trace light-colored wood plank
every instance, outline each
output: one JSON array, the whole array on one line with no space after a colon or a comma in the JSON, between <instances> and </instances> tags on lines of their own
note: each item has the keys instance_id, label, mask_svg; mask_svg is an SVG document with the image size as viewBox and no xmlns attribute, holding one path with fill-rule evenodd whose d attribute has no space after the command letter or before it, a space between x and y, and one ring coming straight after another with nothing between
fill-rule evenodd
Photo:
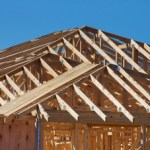
<instances>
[{"instance_id":1,"label":"light-colored wood plank","mask_svg":"<svg viewBox=\"0 0 150 150\"><path fill-rule=\"evenodd\" d=\"M144 47L147 51L148 52L150 53L150 46L149 46L145 43L144 42Z\"/></svg>"},{"instance_id":2,"label":"light-colored wood plank","mask_svg":"<svg viewBox=\"0 0 150 150\"><path fill-rule=\"evenodd\" d=\"M145 108L147 112L150 112L150 107L144 100L144 99L139 96L135 91L130 88L130 86L129 86L116 74L114 72L111 68L107 66L107 69L110 75L124 88L134 97L136 101L137 101Z\"/></svg>"},{"instance_id":3,"label":"light-colored wood plank","mask_svg":"<svg viewBox=\"0 0 150 150\"><path fill-rule=\"evenodd\" d=\"M129 63L138 71L142 72L143 73L147 73L136 63L125 53L110 39L101 31L99 29L98 32L99 36L100 36L113 48L128 62Z\"/></svg>"},{"instance_id":4,"label":"light-colored wood plank","mask_svg":"<svg viewBox=\"0 0 150 150\"><path fill-rule=\"evenodd\" d=\"M78 120L79 115L64 101L57 93L56 96L56 97L59 104L60 104L61 110L67 110L69 114L71 114L72 117L76 120Z\"/></svg>"},{"instance_id":5,"label":"light-colored wood plank","mask_svg":"<svg viewBox=\"0 0 150 150\"><path fill-rule=\"evenodd\" d=\"M11 86L19 95L23 95L23 91L21 91L21 90L11 78L7 75L5 75L6 77L7 82L11 85Z\"/></svg>"},{"instance_id":6,"label":"light-colored wood plank","mask_svg":"<svg viewBox=\"0 0 150 150\"><path fill-rule=\"evenodd\" d=\"M58 74L53 70L55 69L52 69L41 57L40 60L42 65L48 72L50 74L54 77L58 77Z\"/></svg>"},{"instance_id":7,"label":"light-colored wood plank","mask_svg":"<svg viewBox=\"0 0 150 150\"><path fill-rule=\"evenodd\" d=\"M0 104L3 105L7 103L7 101L2 99L0 96Z\"/></svg>"},{"instance_id":8,"label":"light-colored wood plank","mask_svg":"<svg viewBox=\"0 0 150 150\"><path fill-rule=\"evenodd\" d=\"M55 53L55 49L54 51L49 45L48 48L50 53L51 53L59 56L60 60L68 69L72 69L73 68L63 57L58 55L56 51Z\"/></svg>"},{"instance_id":9,"label":"light-colored wood plank","mask_svg":"<svg viewBox=\"0 0 150 150\"><path fill-rule=\"evenodd\" d=\"M105 96L109 98L109 99L118 109L118 111L122 112L132 123L134 118L132 115L118 100L106 89L103 85L94 78L94 76L90 75L90 77L95 86L102 92L103 92Z\"/></svg>"},{"instance_id":10,"label":"light-colored wood plank","mask_svg":"<svg viewBox=\"0 0 150 150\"><path fill-rule=\"evenodd\" d=\"M36 86L40 86L42 84L38 81L40 80L37 80L35 76L24 66L23 67L23 68L27 76L34 82Z\"/></svg>"},{"instance_id":11,"label":"light-colored wood plank","mask_svg":"<svg viewBox=\"0 0 150 150\"><path fill-rule=\"evenodd\" d=\"M121 44L123 45L119 45L117 46L121 49L126 49L127 48L127 44Z\"/></svg>"},{"instance_id":12,"label":"light-colored wood plank","mask_svg":"<svg viewBox=\"0 0 150 150\"><path fill-rule=\"evenodd\" d=\"M126 72L128 71L126 71L122 68L119 66L117 66L118 70L117 68L118 72L120 72L131 84L138 90L150 101L150 94L136 81Z\"/></svg>"},{"instance_id":13,"label":"light-colored wood plank","mask_svg":"<svg viewBox=\"0 0 150 150\"><path fill-rule=\"evenodd\" d=\"M71 44L64 38L63 39L63 40L66 46L74 53L84 62L90 63L90 61L84 56Z\"/></svg>"},{"instance_id":14,"label":"light-colored wood plank","mask_svg":"<svg viewBox=\"0 0 150 150\"><path fill-rule=\"evenodd\" d=\"M15 98L15 97L5 86L1 81L0 83L0 87L4 92L10 99L10 100L14 100Z\"/></svg>"},{"instance_id":15,"label":"light-colored wood plank","mask_svg":"<svg viewBox=\"0 0 150 150\"><path fill-rule=\"evenodd\" d=\"M91 101L78 87L77 87L74 83L73 85L74 89L77 94L83 99L85 103L89 105L90 109L93 111L100 117L105 121L106 121L107 116Z\"/></svg>"},{"instance_id":16,"label":"light-colored wood plank","mask_svg":"<svg viewBox=\"0 0 150 150\"><path fill-rule=\"evenodd\" d=\"M51 80L35 89L30 91L27 93L17 98L15 102L4 105L6 107L1 107L0 110L0 114L6 114L4 115L8 116L20 109L25 107L27 105L31 104L38 99L53 90L71 81L81 75L92 69L93 69L98 65L95 65L83 63L84 64L79 65L72 69L64 73L58 77Z\"/></svg>"},{"instance_id":17,"label":"light-colored wood plank","mask_svg":"<svg viewBox=\"0 0 150 150\"><path fill-rule=\"evenodd\" d=\"M46 121L48 121L49 115L48 114L44 109L41 104L38 104L38 107L40 112L44 117Z\"/></svg>"},{"instance_id":18,"label":"light-colored wood plank","mask_svg":"<svg viewBox=\"0 0 150 150\"><path fill-rule=\"evenodd\" d=\"M118 65L113 59L110 59L112 58L108 56L110 55L108 55L94 43L93 42L89 37L80 30L80 33L87 43L88 43L98 52L106 59L109 63L114 64L118 66L118 71L130 82L133 86L139 90L140 90L141 93L149 100L150 100L150 94L139 84L121 67L119 66ZM139 69L140 71L140 68Z\"/></svg>"},{"instance_id":19,"label":"light-colored wood plank","mask_svg":"<svg viewBox=\"0 0 150 150\"><path fill-rule=\"evenodd\" d=\"M149 60L150 60L150 54L144 49L139 45L132 39L131 40L131 45L132 45L143 55Z\"/></svg>"}]
</instances>

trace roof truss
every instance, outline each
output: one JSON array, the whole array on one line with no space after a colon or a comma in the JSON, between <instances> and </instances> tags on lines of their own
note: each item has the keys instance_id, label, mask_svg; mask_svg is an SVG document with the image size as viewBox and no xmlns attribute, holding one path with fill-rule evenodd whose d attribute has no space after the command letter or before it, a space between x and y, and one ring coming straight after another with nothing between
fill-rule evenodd
<instances>
[{"instance_id":1,"label":"roof truss","mask_svg":"<svg viewBox=\"0 0 150 150\"><path fill-rule=\"evenodd\" d=\"M124 105L122 94L124 89L129 96L128 102L133 110L139 109L143 113L149 112L150 108L149 104L150 98L149 82L150 78L149 74L150 66L150 62L149 45L102 31L88 27L83 27L78 29L66 31L66 35L60 35L59 39L26 49L24 49L21 53L14 49L7 52L8 51L3 51L0 58L1 74L0 80L1 96L0 104L3 105L0 109L0 113L5 119L3 120L9 120L13 117L23 116L20 114L31 114L29 113L37 108L47 121L49 118L51 109L55 109L58 111L65 110L77 121L81 120L79 110L83 107L85 108L85 112L93 111L105 122L111 123L108 116L103 112L110 109L110 113L122 113L127 118L127 122L134 123L136 122L136 115L133 114L128 104ZM94 91L90 93L90 88L96 88L99 95L103 96L103 104L101 101L102 106L99 105L98 98L94 95ZM109 80L105 84L100 80L100 76L103 76ZM132 75L131 69L136 75L136 77ZM68 87L70 92L65 92ZM47 107L49 102L52 107ZM114 81L116 85L111 85ZM41 36L38 40L42 40ZM14 50L14 54L10 53ZM6 61L6 57L10 59ZM146 79L142 77L146 75ZM124 82L122 78L126 80ZM116 88L114 90L112 86Z\"/></svg>"}]
</instances>

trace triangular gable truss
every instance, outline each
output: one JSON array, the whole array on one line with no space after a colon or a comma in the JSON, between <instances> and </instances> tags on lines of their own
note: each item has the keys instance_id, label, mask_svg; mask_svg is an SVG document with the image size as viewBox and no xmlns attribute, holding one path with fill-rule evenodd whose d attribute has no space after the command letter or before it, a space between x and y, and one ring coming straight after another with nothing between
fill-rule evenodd
<instances>
[{"instance_id":1,"label":"triangular gable truss","mask_svg":"<svg viewBox=\"0 0 150 150\"><path fill-rule=\"evenodd\" d=\"M145 124L149 123L147 117L149 117L150 106L149 103L150 99L149 86L150 78L149 74L150 62L150 58L149 45L138 42L88 27L85 27L73 30L66 35L57 40L43 46L37 48L26 50L24 50L29 52L21 54L16 51L12 56L8 54L9 60L2 61L7 56L7 51L2 51L3 57L1 58L1 75L0 79L1 97L0 103L1 103L0 113L3 118L5 123L13 118L20 118L20 116L27 114L37 115L38 110L48 121L53 112L59 113L65 110L71 115L74 120L82 122L85 118L80 117L80 114L84 116L86 112L91 114L95 113L95 117L99 117L101 122L112 124L119 123L108 117L111 116L115 119L116 113L122 120L121 124L141 124L139 117L141 114L145 114L146 121L141 122ZM74 93L74 97L66 92L64 91L68 88L70 88L69 93ZM52 89L52 83L59 84L57 88ZM43 88L47 86L50 88L45 94ZM91 95L89 95L91 89L95 89L95 94L91 92ZM73 105L74 101L78 101L78 106ZM52 103L50 108L49 106L43 104L48 103ZM70 73L74 71L75 77ZM80 105L84 105L84 107L80 109ZM140 111L140 113L136 114L136 110ZM59 85L62 81L63 79L63 84ZM36 96L33 97L35 91ZM32 114L35 110L36 114ZM107 82L102 81L107 79ZM128 97L127 100L123 97ZM82 81L87 80L85 83ZM87 110L82 112L83 109ZM111 84L115 82L113 86Z\"/></svg>"}]
</instances>

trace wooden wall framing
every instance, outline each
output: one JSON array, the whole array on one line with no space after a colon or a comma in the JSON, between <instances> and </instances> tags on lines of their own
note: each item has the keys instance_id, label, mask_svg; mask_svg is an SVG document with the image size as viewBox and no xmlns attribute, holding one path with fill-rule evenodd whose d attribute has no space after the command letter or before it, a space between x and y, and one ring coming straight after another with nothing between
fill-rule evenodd
<instances>
[{"instance_id":1,"label":"wooden wall framing","mask_svg":"<svg viewBox=\"0 0 150 150\"><path fill-rule=\"evenodd\" d=\"M143 141L143 131L142 127L138 126L102 126L95 124L89 124L67 123L43 123L42 126L42 148L45 150L55 149L56 150L64 150L62 149L71 150L77 149L84 150L127 150L144 149L142 144L145 144L145 146L148 150L150 148L149 139L150 139L150 135L149 133L150 129L149 127L145 127L147 132L147 137L145 143Z\"/></svg>"}]
</instances>

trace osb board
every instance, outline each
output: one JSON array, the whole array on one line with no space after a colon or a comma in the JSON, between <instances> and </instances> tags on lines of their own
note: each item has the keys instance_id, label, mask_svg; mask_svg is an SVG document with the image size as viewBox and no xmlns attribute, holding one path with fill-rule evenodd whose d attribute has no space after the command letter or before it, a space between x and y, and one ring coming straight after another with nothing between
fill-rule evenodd
<instances>
[{"instance_id":1,"label":"osb board","mask_svg":"<svg viewBox=\"0 0 150 150\"><path fill-rule=\"evenodd\" d=\"M14 123L10 124L6 124L0 125L0 150L35 150L35 143L36 135L34 122L24 121L17 121Z\"/></svg>"}]
</instances>

